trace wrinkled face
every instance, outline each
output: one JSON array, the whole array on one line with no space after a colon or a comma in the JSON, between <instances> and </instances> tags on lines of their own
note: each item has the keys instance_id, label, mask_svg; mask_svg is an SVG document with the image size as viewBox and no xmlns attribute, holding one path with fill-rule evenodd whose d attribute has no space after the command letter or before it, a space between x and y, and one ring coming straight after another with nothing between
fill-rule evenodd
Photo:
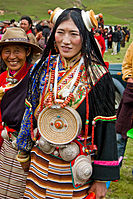
<instances>
[{"instance_id":1,"label":"wrinkled face","mask_svg":"<svg viewBox=\"0 0 133 199\"><path fill-rule=\"evenodd\" d=\"M60 24L56 30L55 37L56 44L61 55L62 56L66 58L66 59L70 59L76 55L81 51L82 45L82 39L80 35L79 31L77 27L73 21L74 20L70 19L66 21L65 21Z\"/></svg>"},{"instance_id":2,"label":"wrinkled face","mask_svg":"<svg viewBox=\"0 0 133 199\"><path fill-rule=\"evenodd\" d=\"M29 31L31 27L32 26L28 24L30 23L25 19L23 19L22 21L21 19L20 26L21 28L25 30L25 32Z\"/></svg>"},{"instance_id":3,"label":"wrinkled face","mask_svg":"<svg viewBox=\"0 0 133 199\"><path fill-rule=\"evenodd\" d=\"M7 45L2 48L1 56L3 60L8 68L8 69L12 70L17 71L24 65L26 61L26 57L30 54L31 49L29 47L29 49L27 52L26 49L25 50L24 46L17 45L11 44L13 45Z\"/></svg>"}]
</instances>

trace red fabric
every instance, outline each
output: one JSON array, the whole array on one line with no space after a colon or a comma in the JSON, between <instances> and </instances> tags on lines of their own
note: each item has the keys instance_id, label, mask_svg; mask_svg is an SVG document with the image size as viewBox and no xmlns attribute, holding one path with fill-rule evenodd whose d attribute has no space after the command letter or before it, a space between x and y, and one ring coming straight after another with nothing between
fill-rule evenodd
<instances>
[{"instance_id":1,"label":"red fabric","mask_svg":"<svg viewBox=\"0 0 133 199\"><path fill-rule=\"evenodd\" d=\"M32 33L31 29L27 31L26 34Z\"/></svg>"},{"instance_id":2,"label":"red fabric","mask_svg":"<svg viewBox=\"0 0 133 199\"><path fill-rule=\"evenodd\" d=\"M0 74L0 86L2 86L6 84L7 71L6 71ZM0 111L0 149L1 147L3 142L3 138L1 137L1 133L3 129L2 123L1 112L1 108ZM0 101L0 103L1 103L1 102Z\"/></svg>"},{"instance_id":3,"label":"red fabric","mask_svg":"<svg viewBox=\"0 0 133 199\"><path fill-rule=\"evenodd\" d=\"M0 74L0 86L3 86L6 82L7 75L8 71L6 71Z\"/></svg>"},{"instance_id":4,"label":"red fabric","mask_svg":"<svg viewBox=\"0 0 133 199\"><path fill-rule=\"evenodd\" d=\"M96 196L94 192L92 192L84 199L96 199Z\"/></svg>"},{"instance_id":5,"label":"red fabric","mask_svg":"<svg viewBox=\"0 0 133 199\"><path fill-rule=\"evenodd\" d=\"M102 57L103 57L106 47L105 46L105 41L102 35L96 36L97 35L93 36L96 38L99 43L101 47Z\"/></svg>"},{"instance_id":6,"label":"red fabric","mask_svg":"<svg viewBox=\"0 0 133 199\"><path fill-rule=\"evenodd\" d=\"M108 70L109 66L109 62L104 62Z\"/></svg>"}]
</instances>

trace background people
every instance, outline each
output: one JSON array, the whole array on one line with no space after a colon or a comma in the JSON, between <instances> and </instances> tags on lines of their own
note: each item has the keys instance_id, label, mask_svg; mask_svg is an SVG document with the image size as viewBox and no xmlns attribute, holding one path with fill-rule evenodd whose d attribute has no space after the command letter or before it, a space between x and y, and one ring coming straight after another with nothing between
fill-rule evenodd
<instances>
[{"instance_id":1,"label":"background people","mask_svg":"<svg viewBox=\"0 0 133 199\"><path fill-rule=\"evenodd\" d=\"M2 37L0 44L0 51L1 61L3 61L7 67L7 70L0 75L0 135L4 140L4 141L1 147L0 154L0 198L21 199L23 198L26 182L27 172L25 172L21 166L20 162L16 161L17 149L16 142L16 138L20 129L21 121L24 113L25 107L25 100L27 93L29 75L29 71L32 66L31 63L33 53L41 52L41 49L37 45L29 43L28 38L24 30L20 28L12 27L14 28L8 28ZM25 159L25 156L21 157Z\"/></svg>"},{"instance_id":2,"label":"background people","mask_svg":"<svg viewBox=\"0 0 133 199\"><path fill-rule=\"evenodd\" d=\"M36 37L35 39L35 34L32 28L32 21L30 17L28 16L22 16L20 20L20 27L25 30L26 34L27 34L30 41L30 42L34 44L34 43L37 44Z\"/></svg>"},{"instance_id":3,"label":"background people","mask_svg":"<svg viewBox=\"0 0 133 199\"><path fill-rule=\"evenodd\" d=\"M108 48L111 49L112 49L112 35L113 29L112 31L112 26L109 26L108 37Z\"/></svg>"},{"instance_id":4,"label":"background people","mask_svg":"<svg viewBox=\"0 0 133 199\"><path fill-rule=\"evenodd\" d=\"M121 26L119 24L117 27L118 34L119 32L119 38L117 46L117 53L120 52L121 42L123 38L123 35L121 30Z\"/></svg>"},{"instance_id":5,"label":"background people","mask_svg":"<svg viewBox=\"0 0 133 199\"><path fill-rule=\"evenodd\" d=\"M114 30L112 34L112 52L113 50L112 55L116 55L117 53L118 40L119 41L120 41L119 36L119 34L117 30L117 25L116 27L115 25Z\"/></svg>"},{"instance_id":6,"label":"background people","mask_svg":"<svg viewBox=\"0 0 133 199\"><path fill-rule=\"evenodd\" d=\"M51 33L51 30L49 26L47 25L45 25L44 27L43 25L42 36L38 42L40 47L43 49L45 48L48 41L49 37Z\"/></svg>"},{"instance_id":7,"label":"background people","mask_svg":"<svg viewBox=\"0 0 133 199\"><path fill-rule=\"evenodd\" d=\"M37 42L41 39L42 35L42 33L43 27L39 24L38 23L35 27L35 31L34 29L35 33L35 34Z\"/></svg>"},{"instance_id":8,"label":"background people","mask_svg":"<svg viewBox=\"0 0 133 199\"><path fill-rule=\"evenodd\" d=\"M29 84L29 89L26 104L26 108L19 136L17 138L17 145L19 149L18 156L25 153L28 157L31 152L31 163L24 198L42 197L45 198L56 198L57 196L61 198L84 198L88 196L89 192L93 191L96 195L96 199L100 199L105 197L107 191L105 181L119 179L119 167L117 157L115 127L114 118L115 120L114 89L112 79L105 65L98 47L91 30L91 23L85 23L90 21L86 12L77 8L72 8L64 10L58 8L51 16L56 22L40 61L34 68L31 74L31 80ZM75 122L79 122L80 134L76 135L76 130L74 126ZM70 119L70 112L76 115L78 119ZM93 17L93 24L97 25L96 17ZM51 55L51 53L56 51L56 55ZM67 108L71 111L67 114ZM60 16L56 14L59 10Z\"/></svg>"},{"instance_id":9,"label":"background people","mask_svg":"<svg viewBox=\"0 0 133 199\"><path fill-rule=\"evenodd\" d=\"M108 28L105 28L104 31L103 35L105 42L105 48L106 46L105 52L108 52Z\"/></svg>"},{"instance_id":10,"label":"background people","mask_svg":"<svg viewBox=\"0 0 133 199\"><path fill-rule=\"evenodd\" d=\"M35 34L32 28L32 21L30 17L28 16L22 16L20 20L20 27L25 30L26 33L29 39L30 43L37 45L38 45L38 43L36 39ZM32 60L32 64L34 64L40 57L40 53L36 54L35 56L35 53Z\"/></svg>"},{"instance_id":11,"label":"background people","mask_svg":"<svg viewBox=\"0 0 133 199\"><path fill-rule=\"evenodd\" d=\"M105 45L105 41L102 35L100 30L98 28L96 31L95 29L95 33L94 37L96 38L100 45L101 49L102 57L103 57L105 52L106 46Z\"/></svg>"}]
</instances>

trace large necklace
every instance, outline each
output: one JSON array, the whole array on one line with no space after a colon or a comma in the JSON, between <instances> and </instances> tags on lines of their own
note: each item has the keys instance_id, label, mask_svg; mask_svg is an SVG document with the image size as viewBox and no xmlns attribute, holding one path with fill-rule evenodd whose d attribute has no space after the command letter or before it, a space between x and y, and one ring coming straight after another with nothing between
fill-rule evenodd
<instances>
[{"instance_id":1,"label":"large necklace","mask_svg":"<svg viewBox=\"0 0 133 199\"><path fill-rule=\"evenodd\" d=\"M78 112L74 109L72 107L68 106L70 101L73 97L73 93L76 87L77 87L81 77L84 66L84 60L82 56L80 60L72 80L71 81L68 89L65 89L64 96L63 94L62 99L57 99L57 87L58 73L59 57L58 55L57 60L58 61L54 65L51 71L51 76L49 88L49 96L44 105L45 105L46 109L45 107L40 113L38 119L38 126L39 132L44 139L53 144L65 144L69 143L75 139L81 132L82 126L82 121Z\"/></svg>"},{"instance_id":2,"label":"large necklace","mask_svg":"<svg viewBox=\"0 0 133 199\"><path fill-rule=\"evenodd\" d=\"M70 86L66 93L65 98L66 99L58 99L56 98L57 94L57 87L58 69L59 57L58 55L57 61L54 65L54 66L51 72L51 77L49 89L49 97L44 104L44 99L46 86L48 83L49 75L49 71L50 55L52 54L49 54L49 58L47 70L46 79L43 92L42 94L41 105L40 113L38 119L38 135L35 137L33 130L33 117L31 113L31 136L34 141L36 141L37 137L40 135L46 140L51 143L60 145L61 144L65 144L69 143L79 136L80 133L82 128L82 122L80 116L76 110L69 106L68 105L73 96L73 93L76 87L77 87L80 80L84 65L83 64L84 62L82 56L79 63L77 67L77 70L74 76ZM92 145L87 146L88 127L89 125L89 109L88 92L88 88L86 84L86 121L85 125L84 144L84 152L89 153L93 152L97 148L94 144L94 128L92 128ZM87 70L86 72L86 79L87 77ZM33 107L30 104L29 107ZM92 127L94 127L94 123Z\"/></svg>"},{"instance_id":3,"label":"large necklace","mask_svg":"<svg viewBox=\"0 0 133 199\"><path fill-rule=\"evenodd\" d=\"M64 100L62 99L57 99L57 88L58 72L59 56L57 58L56 67L55 64L51 72L51 77L49 91L49 97L47 103L47 104L49 108L53 105L56 104L60 104L61 108L63 108L67 105L68 105L73 96L73 93L76 87L77 87L81 77L84 66L83 64L84 62L83 57L81 57L80 61L77 67L77 69L72 80L69 88L65 89L62 98L63 96Z\"/></svg>"}]
</instances>

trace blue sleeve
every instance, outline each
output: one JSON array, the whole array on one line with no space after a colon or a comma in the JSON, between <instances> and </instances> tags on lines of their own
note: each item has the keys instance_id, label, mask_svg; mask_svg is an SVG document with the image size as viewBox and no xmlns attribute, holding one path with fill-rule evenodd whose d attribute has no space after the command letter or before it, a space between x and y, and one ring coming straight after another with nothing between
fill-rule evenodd
<instances>
[{"instance_id":1,"label":"blue sleeve","mask_svg":"<svg viewBox=\"0 0 133 199\"><path fill-rule=\"evenodd\" d=\"M29 107L26 107L25 111L21 125L21 129L19 133L17 138L17 142L18 150L26 151L30 151L33 145L33 142L31 138L31 112Z\"/></svg>"}]
</instances>

